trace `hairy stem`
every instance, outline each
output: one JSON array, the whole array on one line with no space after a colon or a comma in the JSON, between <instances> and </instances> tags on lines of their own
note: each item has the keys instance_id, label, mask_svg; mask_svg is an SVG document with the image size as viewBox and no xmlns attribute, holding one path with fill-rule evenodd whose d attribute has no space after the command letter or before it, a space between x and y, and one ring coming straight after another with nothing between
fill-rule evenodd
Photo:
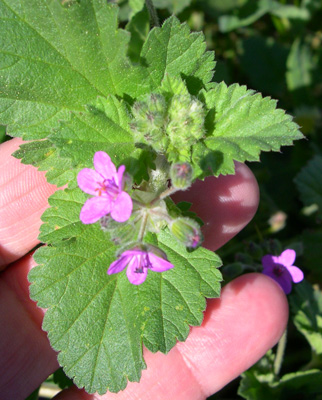
<instances>
[{"instance_id":1,"label":"hairy stem","mask_svg":"<svg viewBox=\"0 0 322 400\"><path fill-rule=\"evenodd\" d=\"M284 357L285 347L286 349L287 334L287 330L286 328L281 338L278 343L276 355L274 363L274 375L277 376L278 376L281 368Z\"/></svg>"},{"instance_id":2,"label":"hairy stem","mask_svg":"<svg viewBox=\"0 0 322 400\"><path fill-rule=\"evenodd\" d=\"M157 197L152 201L151 200L150 206L161 200L162 200L171 195L175 193L181 189L173 188L175 187L170 187L163 192Z\"/></svg>"},{"instance_id":3,"label":"hairy stem","mask_svg":"<svg viewBox=\"0 0 322 400\"><path fill-rule=\"evenodd\" d=\"M138 242L142 242L144 235L147 223L148 217L148 213L147 211L143 213L142 220L140 228L138 235Z\"/></svg>"},{"instance_id":4,"label":"hairy stem","mask_svg":"<svg viewBox=\"0 0 322 400\"><path fill-rule=\"evenodd\" d=\"M150 17L151 24L156 27L159 27L160 25L158 16L152 0L145 0L146 6L148 10Z\"/></svg>"}]
</instances>

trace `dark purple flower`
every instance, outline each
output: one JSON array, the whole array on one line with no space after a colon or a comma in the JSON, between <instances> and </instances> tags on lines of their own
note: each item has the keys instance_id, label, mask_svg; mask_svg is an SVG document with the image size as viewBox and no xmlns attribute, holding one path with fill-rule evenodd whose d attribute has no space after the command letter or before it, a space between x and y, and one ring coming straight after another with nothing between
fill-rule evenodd
<instances>
[{"instance_id":1,"label":"dark purple flower","mask_svg":"<svg viewBox=\"0 0 322 400\"><path fill-rule=\"evenodd\" d=\"M262 258L263 272L265 275L269 276L277 282L282 288L286 294L290 294L292 287L292 282L297 283L303 280L304 275L301 269L293 265L296 257L296 253L293 249L288 249L282 252L280 256L266 255Z\"/></svg>"},{"instance_id":2,"label":"dark purple flower","mask_svg":"<svg viewBox=\"0 0 322 400\"><path fill-rule=\"evenodd\" d=\"M144 282L147 276L148 270L156 272L163 272L168 270L174 267L171 263L164 259L155 255L153 252L149 252L138 249L126 250L128 251L123 252L119 259L113 262L110 266L107 272L109 275L120 272L127 266L127 276L130 282L135 285L138 285Z\"/></svg>"},{"instance_id":3,"label":"dark purple flower","mask_svg":"<svg viewBox=\"0 0 322 400\"><path fill-rule=\"evenodd\" d=\"M90 224L95 222L109 213L113 219L118 222L124 222L130 218L133 206L131 197L123 189L123 175L126 167L122 164L117 171L110 157L104 151L97 151L94 156L94 164L95 170L87 168L81 170L77 177L78 185L83 192L96 196L86 201L80 213L80 220L85 224Z\"/></svg>"}]
</instances>

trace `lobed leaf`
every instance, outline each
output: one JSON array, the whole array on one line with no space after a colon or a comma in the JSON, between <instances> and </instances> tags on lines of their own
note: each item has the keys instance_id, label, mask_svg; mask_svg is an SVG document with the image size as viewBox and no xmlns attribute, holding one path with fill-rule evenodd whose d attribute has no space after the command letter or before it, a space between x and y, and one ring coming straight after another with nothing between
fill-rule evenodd
<instances>
[{"instance_id":1,"label":"lobed leaf","mask_svg":"<svg viewBox=\"0 0 322 400\"><path fill-rule=\"evenodd\" d=\"M215 65L213 52L206 52L206 45L204 36L201 32L197 33L191 33L189 27L185 24L180 24L179 20L173 16L166 20L161 28L154 28L150 33L142 49L141 56L142 61L148 65L148 71L153 84L153 90L159 87L166 74L169 74L174 77L181 77L185 79L189 90L192 94L197 94L201 88L211 80L213 75L213 70Z\"/></svg>"},{"instance_id":2,"label":"lobed leaf","mask_svg":"<svg viewBox=\"0 0 322 400\"><path fill-rule=\"evenodd\" d=\"M61 156L59 150L48 140L43 140L39 141L33 141L20 145L20 148L13 154L16 158L20 159L23 164L33 165L41 171L46 171L46 178L48 182L60 187L67 184L71 187L76 186L76 178L78 171L77 169L73 168L73 164L71 160Z\"/></svg>"},{"instance_id":3,"label":"lobed leaf","mask_svg":"<svg viewBox=\"0 0 322 400\"><path fill-rule=\"evenodd\" d=\"M204 141L205 145L213 152L213 156L218 160L215 175L234 173L234 161L258 161L260 151L279 151L282 145L291 145L295 139L300 139L304 136L299 132L297 124L292 121L292 117L286 114L284 110L276 109L276 101L267 97L263 98L260 93L255 94L252 90L247 90L245 86L240 86L236 84L228 86L224 82L214 85L213 89L207 92L203 91L201 95L209 110L206 120L206 128L208 132Z\"/></svg>"},{"instance_id":4,"label":"lobed leaf","mask_svg":"<svg viewBox=\"0 0 322 400\"><path fill-rule=\"evenodd\" d=\"M318 289L313 289L309 283L305 282L295 286L294 291L290 297L290 302L294 315L294 323L298 330L304 335L315 354L322 355L322 292Z\"/></svg>"},{"instance_id":5,"label":"lobed leaf","mask_svg":"<svg viewBox=\"0 0 322 400\"><path fill-rule=\"evenodd\" d=\"M8 125L8 133L13 136L22 136L26 139L42 139L57 125L59 120L68 118L69 110L82 111L85 105L96 99L97 95L106 96L112 94L136 96L147 91L149 87L149 79L144 68L130 64L126 56L130 34L117 28L118 7L103 0L86 0L69 4L68 7L63 7L60 1L43 0L17 1L0 0L1 23L0 28L0 114L1 118L0 123Z\"/></svg>"},{"instance_id":6,"label":"lobed leaf","mask_svg":"<svg viewBox=\"0 0 322 400\"><path fill-rule=\"evenodd\" d=\"M192 253L188 253L184 246L177 244L168 231L161 231L158 237L151 235L150 242L157 245L167 253L169 261L176 267L162 274L150 271L146 280L142 285L136 286L129 283L125 271L115 275L107 275L108 266L115 258L116 249L110 240L108 235L100 229L99 224L85 225L79 223L79 212L85 195L78 189L56 192L50 199L51 208L44 213L40 239L45 240L52 245L37 250L35 257L38 266L31 271L28 278L31 282L31 296L42 307L48 308L43 325L55 350L59 352L59 361L67 375L72 378L79 387L84 387L90 393L97 391L101 394L110 391L118 391L125 388L127 380L138 381L145 365L142 356L142 343L152 351L168 352L175 344L177 340L185 340L189 332L189 325L201 325L206 304L205 297L219 297L221 275L217 269L220 265L220 260L213 252L200 248Z\"/></svg>"}]
</instances>

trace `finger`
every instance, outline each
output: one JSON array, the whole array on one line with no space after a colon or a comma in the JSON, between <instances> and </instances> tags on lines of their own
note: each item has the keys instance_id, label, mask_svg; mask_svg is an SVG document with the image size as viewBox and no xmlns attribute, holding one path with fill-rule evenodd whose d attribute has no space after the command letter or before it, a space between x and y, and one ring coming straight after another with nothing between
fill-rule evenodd
<instances>
[{"instance_id":1,"label":"finger","mask_svg":"<svg viewBox=\"0 0 322 400\"><path fill-rule=\"evenodd\" d=\"M47 199L56 189L56 187L47 183L45 177L45 173L37 171L36 167L23 165L20 161L10 155L17 150L22 142L20 139L13 139L0 145L0 190L1 194L0 199L0 271L6 265L16 260L28 252L40 242L37 239L41 222L40 217L48 205Z\"/></svg>"},{"instance_id":2,"label":"finger","mask_svg":"<svg viewBox=\"0 0 322 400\"><path fill-rule=\"evenodd\" d=\"M31 256L29 255L13 264L9 268L1 273L0 282L0 369L0 387L1 399L8 399L23 400L34 390L54 371L58 368L57 355L51 348L45 332L41 330L41 325L44 312L31 301L29 297L27 275L29 271L35 264Z\"/></svg>"},{"instance_id":3,"label":"finger","mask_svg":"<svg viewBox=\"0 0 322 400\"><path fill-rule=\"evenodd\" d=\"M196 181L189 190L176 193L173 197L175 202L185 201L193 203L190 210L196 212L205 224L202 228L204 239L203 246L211 250L216 250L232 238L248 224L256 212L259 200L259 191L257 182L254 176L248 167L244 164L236 163L236 171L235 175L221 176L217 178L213 177L208 177L203 181Z\"/></svg>"},{"instance_id":4,"label":"finger","mask_svg":"<svg viewBox=\"0 0 322 400\"><path fill-rule=\"evenodd\" d=\"M263 275L257 274L248 274L238 278L224 287L221 298L209 301L202 327L193 327L186 342L177 344L167 355L145 351L145 358L147 365L147 369L143 371L140 383L129 383L125 390L116 394L108 393L102 396L88 394L74 387L64 391L55 397L55 400L126 400L130 399L151 400L164 400L168 399L185 400L199 400L204 399L220 389L247 369L266 353L280 338L286 326L288 315L288 305L284 293L274 281Z\"/></svg>"}]
</instances>

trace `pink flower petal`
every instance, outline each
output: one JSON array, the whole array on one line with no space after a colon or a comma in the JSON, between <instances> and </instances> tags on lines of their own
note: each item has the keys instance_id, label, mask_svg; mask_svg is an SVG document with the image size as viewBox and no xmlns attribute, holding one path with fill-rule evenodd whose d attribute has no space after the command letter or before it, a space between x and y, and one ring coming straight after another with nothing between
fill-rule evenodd
<instances>
[{"instance_id":1,"label":"pink flower petal","mask_svg":"<svg viewBox=\"0 0 322 400\"><path fill-rule=\"evenodd\" d=\"M304 279L304 275L301 269L295 266L286 266L287 269L291 275L292 279L294 283L298 283L302 281Z\"/></svg>"},{"instance_id":2,"label":"pink flower petal","mask_svg":"<svg viewBox=\"0 0 322 400\"><path fill-rule=\"evenodd\" d=\"M281 254L278 258L278 263L283 265L286 266L292 266L295 261L296 257L296 253L295 251L291 249L288 249L281 253Z\"/></svg>"},{"instance_id":3,"label":"pink flower petal","mask_svg":"<svg viewBox=\"0 0 322 400\"><path fill-rule=\"evenodd\" d=\"M94 166L96 171L105 179L109 179L113 178L116 174L116 168L112 161L111 160L110 156L106 153L102 151L99 151L95 153L94 158Z\"/></svg>"},{"instance_id":4,"label":"pink flower petal","mask_svg":"<svg viewBox=\"0 0 322 400\"><path fill-rule=\"evenodd\" d=\"M123 165L122 165L118 168L117 175L117 182L116 182L120 190L124 189L123 188L122 182L123 178L123 175L125 170L125 166Z\"/></svg>"},{"instance_id":5,"label":"pink flower petal","mask_svg":"<svg viewBox=\"0 0 322 400\"><path fill-rule=\"evenodd\" d=\"M130 257L124 257L124 254L122 254L122 256L117 260L112 263L109 268L107 272L107 274L114 274L122 271L127 265L129 263Z\"/></svg>"},{"instance_id":6,"label":"pink flower petal","mask_svg":"<svg viewBox=\"0 0 322 400\"><path fill-rule=\"evenodd\" d=\"M292 288L292 281L291 277L289 273L285 273L281 276L280 276L276 279L275 279L277 282L282 288L285 293L285 294L289 294L291 292Z\"/></svg>"},{"instance_id":7,"label":"pink flower petal","mask_svg":"<svg viewBox=\"0 0 322 400\"><path fill-rule=\"evenodd\" d=\"M133 206L132 200L128 193L124 192L121 192L117 197L113 204L111 212L111 216L115 221L119 222L123 222L129 219L131 215Z\"/></svg>"},{"instance_id":8,"label":"pink flower petal","mask_svg":"<svg viewBox=\"0 0 322 400\"><path fill-rule=\"evenodd\" d=\"M132 258L128 265L127 272L127 276L130 282L131 283L135 285L139 285L143 283L146 279L148 271L148 269L147 268L143 268L140 264L141 257L137 256ZM143 272L137 272L137 270L141 270Z\"/></svg>"},{"instance_id":9,"label":"pink flower petal","mask_svg":"<svg viewBox=\"0 0 322 400\"><path fill-rule=\"evenodd\" d=\"M264 269L262 273L270 277L279 284L285 293L288 294L291 292L292 286L292 279L290 274L286 269L282 275L277 276L275 272L271 269Z\"/></svg>"},{"instance_id":10,"label":"pink flower petal","mask_svg":"<svg viewBox=\"0 0 322 400\"><path fill-rule=\"evenodd\" d=\"M110 199L107 197L102 197L94 197L87 200L84 205L81 211L80 216L80 220L85 224L89 224L97 222L100 218L109 213L110 209Z\"/></svg>"},{"instance_id":11,"label":"pink flower petal","mask_svg":"<svg viewBox=\"0 0 322 400\"><path fill-rule=\"evenodd\" d=\"M175 267L171 263L161 258L150 252L149 251L148 255L150 262L152 266L149 268L153 271L158 272L163 272Z\"/></svg>"},{"instance_id":12,"label":"pink flower petal","mask_svg":"<svg viewBox=\"0 0 322 400\"><path fill-rule=\"evenodd\" d=\"M269 255L266 255L262 257L262 264L264 269L270 269L274 267L275 263L273 259L273 256Z\"/></svg>"},{"instance_id":13,"label":"pink flower petal","mask_svg":"<svg viewBox=\"0 0 322 400\"><path fill-rule=\"evenodd\" d=\"M97 196L98 194L98 190L96 190L100 188L99 182L103 182L101 175L99 174L95 171L91 169L87 168L81 170L78 174L77 178L77 182L80 189L86 193Z\"/></svg>"}]
</instances>

